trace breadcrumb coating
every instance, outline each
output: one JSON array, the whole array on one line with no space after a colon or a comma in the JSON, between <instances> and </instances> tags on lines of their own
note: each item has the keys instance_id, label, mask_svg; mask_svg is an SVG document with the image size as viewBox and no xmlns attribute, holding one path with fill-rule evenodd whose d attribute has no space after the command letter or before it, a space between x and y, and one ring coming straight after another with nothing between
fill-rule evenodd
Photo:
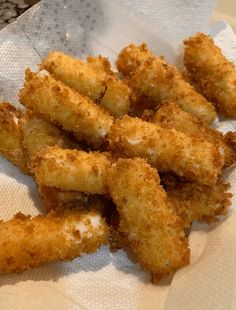
<instances>
[{"instance_id":1,"label":"breadcrumb coating","mask_svg":"<svg viewBox=\"0 0 236 310\"><path fill-rule=\"evenodd\" d=\"M23 114L22 111L16 108L8 102L1 102L0 105L0 153L8 160L12 163L20 168L24 173L28 173L27 162L22 144L22 131L19 122Z\"/></svg>"},{"instance_id":2,"label":"breadcrumb coating","mask_svg":"<svg viewBox=\"0 0 236 310\"><path fill-rule=\"evenodd\" d=\"M41 65L41 69L45 69L53 75L57 79L61 80L66 85L74 89L83 95L87 96L105 108L115 117L120 117L129 112L131 89L122 81L119 80L111 70L108 60L100 56L93 58L89 57L86 63L69 56L61 52L50 52Z\"/></svg>"},{"instance_id":3,"label":"breadcrumb coating","mask_svg":"<svg viewBox=\"0 0 236 310\"><path fill-rule=\"evenodd\" d=\"M54 210L58 208L67 208L69 209L81 206L83 207L87 204L89 197L90 196L86 194L81 192L75 191L67 191L54 187L50 187L43 185L39 184L38 186L39 192L44 208L47 214L48 213L52 210Z\"/></svg>"},{"instance_id":4,"label":"breadcrumb coating","mask_svg":"<svg viewBox=\"0 0 236 310\"><path fill-rule=\"evenodd\" d=\"M108 239L108 227L100 215L95 212L72 212L63 216L53 215L45 217L39 216L33 218L19 214L13 219L9 221L0 223L0 272L7 273L26 270L47 263L60 260L71 260L85 253L91 253L97 250L101 245L106 243Z\"/></svg>"},{"instance_id":5,"label":"breadcrumb coating","mask_svg":"<svg viewBox=\"0 0 236 310\"><path fill-rule=\"evenodd\" d=\"M75 150L66 150L55 146L56 147L49 147L39 152L32 163L32 170L34 172L37 183L51 187L56 187L65 190L79 191L94 194L106 194L108 191L106 181L108 170L110 166L110 162L105 153L93 152L87 152Z\"/></svg>"},{"instance_id":6,"label":"breadcrumb coating","mask_svg":"<svg viewBox=\"0 0 236 310\"><path fill-rule=\"evenodd\" d=\"M177 185L174 189L167 191L168 199L172 204L175 211L185 222L187 227L192 221L200 221L204 222L209 223L216 221L220 215L226 215L229 207L231 204L230 199L233 195L227 191L230 187L229 184L218 181L217 184L211 187L188 182L182 182Z\"/></svg>"},{"instance_id":7,"label":"breadcrumb coating","mask_svg":"<svg viewBox=\"0 0 236 310\"><path fill-rule=\"evenodd\" d=\"M216 116L215 108L212 104L206 100L203 96L196 92L194 88L184 80L180 72L173 66L168 64L161 58L156 57L148 60L146 62L142 67L138 68L129 80L128 84L134 91L138 99L138 104L142 104L146 97L151 102L152 106L156 107L160 106L163 100L176 102L182 109L192 114L205 121L209 124L212 123Z\"/></svg>"},{"instance_id":8,"label":"breadcrumb coating","mask_svg":"<svg viewBox=\"0 0 236 310\"><path fill-rule=\"evenodd\" d=\"M168 128L174 127L177 131L180 131L186 134L191 135L202 138L213 144L218 144L223 151L225 156L225 167L228 167L236 163L236 150L234 141L236 141L236 133L230 132L225 135L215 129L210 127L203 121L191 114L180 109L178 105L172 102L165 102L150 120L153 122L161 123Z\"/></svg>"},{"instance_id":9,"label":"breadcrumb coating","mask_svg":"<svg viewBox=\"0 0 236 310\"><path fill-rule=\"evenodd\" d=\"M50 187L39 184L39 193L45 210L48 214L52 210L58 210L58 208L69 209L80 208L83 210L96 210L102 212L107 204L109 202L99 195L89 195L81 192L75 191L62 190L58 188L54 187Z\"/></svg>"},{"instance_id":10,"label":"breadcrumb coating","mask_svg":"<svg viewBox=\"0 0 236 310\"><path fill-rule=\"evenodd\" d=\"M45 69L52 74L54 78L62 81L66 85L76 90L81 94L90 98L95 101L99 100L105 92L106 88L105 82L106 72L102 71L103 66L98 63L91 60L91 64L79 60L69 56L61 52L53 51L48 54L47 58L43 60L42 64L40 65L41 69Z\"/></svg>"},{"instance_id":11,"label":"breadcrumb coating","mask_svg":"<svg viewBox=\"0 0 236 310\"><path fill-rule=\"evenodd\" d=\"M127 77L131 75L140 67L150 58L154 58L155 56L149 50L146 44L142 42L142 44L138 46L134 44L131 44L121 50L117 58L116 63L118 71L122 73L125 77Z\"/></svg>"},{"instance_id":12,"label":"breadcrumb coating","mask_svg":"<svg viewBox=\"0 0 236 310\"><path fill-rule=\"evenodd\" d=\"M177 175L181 176L188 180L207 185L212 185L216 184L219 173L220 174L224 161L223 153L219 150L218 146L212 144L200 138L187 135L172 128L170 129L162 127L161 124L154 124L143 121L140 119L126 116L121 120L117 120L111 128L108 138L110 149L121 155L129 157L139 157L147 159L148 162L159 170L173 172Z\"/></svg>"},{"instance_id":13,"label":"breadcrumb coating","mask_svg":"<svg viewBox=\"0 0 236 310\"><path fill-rule=\"evenodd\" d=\"M131 246L133 250L136 254L142 266L151 273L153 279L157 279L189 263L189 253L188 244L180 219L176 216L167 200L166 193L160 185L160 181L155 169L151 168L143 159L119 159L117 163L112 165L110 174L108 179L110 193L120 215L120 230L127 235Z\"/></svg>"},{"instance_id":14,"label":"breadcrumb coating","mask_svg":"<svg viewBox=\"0 0 236 310\"><path fill-rule=\"evenodd\" d=\"M61 125L63 129L73 132L78 139L84 140L93 145L97 148L102 145L111 125L114 122L112 116L107 112L88 98L81 95L77 92L66 86L59 81L56 81L49 73L45 74L40 73L33 73L27 68L24 86L19 93L19 99L22 104L31 109L36 113L40 113L48 120L55 124Z\"/></svg>"},{"instance_id":15,"label":"breadcrumb coating","mask_svg":"<svg viewBox=\"0 0 236 310\"><path fill-rule=\"evenodd\" d=\"M220 180L213 186L207 186L201 185L194 183L186 182L178 180L174 177L169 175L161 176L161 182L166 190L169 201L170 200L175 211L184 222L187 227L194 221L198 221L205 222L209 224L213 222L217 221L219 216L226 215L229 208L231 204L231 199L232 195L229 191L230 185L224 181Z\"/></svg>"},{"instance_id":16,"label":"breadcrumb coating","mask_svg":"<svg viewBox=\"0 0 236 310\"><path fill-rule=\"evenodd\" d=\"M50 146L68 147L69 143L69 139L62 134L61 130L51 123L48 122L41 117L32 113L28 110L20 120L20 125L22 129L23 143L24 148L28 156L28 167L32 157L39 151L44 148Z\"/></svg>"},{"instance_id":17,"label":"breadcrumb coating","mask_svg":"<svg viewBox=\"0 0 236 310\"><path fill-rule=\"evenodd\" d=\"M203 33L198 33L184 41L185 48L184 53L184 63L193 81L198 85L205 97L212 101L216 106L217 110L224 116L229 117L236 118L236 72L234 64L228 60L226 58L215 44L212 38Z\"/></svg>"},{"instance_id":18,"label":"breadcrumb coating","mask_svg":"<svg viewBox=\"0 0 236 310\"><path fill-rule=\"evenodd\" d=\"M116 118L122 117L123 115L128 114L131 102L130 99L132 91L131 90L123 81L119 80L115 77L111 76L107 78L106 83L106 91L104 95L101 99L100 104L102 106L107 110Z\"/></svg>"},{"instance_id":19,"label":"breadcrumb coating","mask_svg":"<svg viewBox=\"0 0 236 310\"><path fill-rule=\"evenodd\" d=\"M115 209L116 210L112 210L112 213L111 218L109 224L109 229L110 233L109 236L109 240L110 250L113 252L117 251L119 249L131 247L128 245L130 245L129 240L127 236L128 235L123 232L121 232L119 227L120 225L120 216L117 210Z\"/></svg>"},{"instance_id":20,"label":"breadcrumb coating","mask_svg":"<svg viewBox=\"0 0 236 310\"><path fill-rule=\"evenodd\" d=\"M212 123L216 115L214 106L198 93L195 90L190 84L186 82L175 66L166 63L163 58L156 56L150 52L145 44L138 46L132 44L122 50L119 55L117 61L118 70L122 72L128 79L128 84L135 94L134 98L135 105L142 106L148 104L152 107L156 107L160 106L163 100L172 101L176 102L182 109L204 120L209 124Z\"/></svg>"}]
</instances>

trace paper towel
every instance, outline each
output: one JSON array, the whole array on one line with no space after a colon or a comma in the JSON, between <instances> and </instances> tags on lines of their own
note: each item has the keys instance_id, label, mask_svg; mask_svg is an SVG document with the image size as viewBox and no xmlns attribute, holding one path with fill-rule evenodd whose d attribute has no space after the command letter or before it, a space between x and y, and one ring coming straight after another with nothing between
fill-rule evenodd
<instances>
[{"instance_id":1,"label":"paper towel","mask_svg":"<svg viewBox=\"0 0 236 310\"><path fill-rule=\"evenodd\" d=\"M177 272L173 279L169 278L163 279L157 286L149 283L149 276L121 250L112 254L105 246L94 254L81 257L72 262L51 264L19 274L0 275L0 309L154 309L236 309L234 277L236 272L236 239L234 232L235 215L231 214L222 224L211 226L203 226L195 225L190 235L190 243L192 251L191 265ZM174 62L179 53L181 40L197 31L211 31L219 44L230 58L235 60L236 39L231 29L225 23L221 23L211 30L207 29L208 18L214 5L214 1L201 0L189 1L154 0L112 1L105 0L87 1L54 1L47 0L40 3L28 11L16 22L10 25L0 32L0 96L18 105L17 94L24 78L24 70L29 65L33 70L49 50L56 49L81 57L89 54L96 55L100 53L114 60L118 51L127 44L134 42L146 42L155 53L165 55L169 61ZM34 215L42 211L36 187L31 177L23 176L18 169L0 157L0 216L6 220L19 211ZM230 169L225 177L231 182L233 192L236 192L236 180L235 169ZM226 122L217 124L221 130L236 130L235 122Z\"/></svg>"}]
</instances>

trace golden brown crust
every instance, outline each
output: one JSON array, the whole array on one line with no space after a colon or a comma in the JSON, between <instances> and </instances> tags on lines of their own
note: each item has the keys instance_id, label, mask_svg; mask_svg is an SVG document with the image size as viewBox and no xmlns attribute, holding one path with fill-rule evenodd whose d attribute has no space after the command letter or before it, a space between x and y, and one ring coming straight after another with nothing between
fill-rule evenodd
<instances>
[{"instance_id":1,"label":"golden brown crust","mask_svg":"<svg viewBox=\"0 0 236 310\"><path fill-rule=\"evenodd\" d=\"M140 67L145 63L147 59L155 57L154 56L148 49L146 44L142 43L142 44L138 46L134 44L131 44L121 50L117 58L116 64L119 71L120 72L126 77L130 76L131 75Z\"/></svg>"},{"instance_id":2,"label":"golden brown crust","mask_svg":"<svg viewBox=\"0 0 236 310\"><path fill-rule=\"evenodd\" d=\"M99 103L115 117L120 117L129 112L131 90L124 82L119 80L111 70L109 60L100 56L96 57L89 57L86 63L64 54L61 52L50 52L41 65L41 68L50 72L55 78L60 80L65 84L74 89L83 95L87 96L96 102Z\"/></svg>"},{"instance_id":3,"label":"golden brown crust","mask_svg":"<svg viewBox=\"0 0 236 310\"><path fill-rule=\"evenodd\" d=\"M180 219L176 216L167 200L166 194L159 183L159 178L155 169L151 168L143 159L120 159L116 164L112 165L109 177L109 185L110 193L120 215L120 230L127 235L133 250L137 255L141 265L153 275L160 277L173 271L189 263L189 252L187 238L186 240Z\"/></svg>"},{"instance_id":4,"label":"golden brown crust","mask_svg":"<svg viewBox=\"0 0 236 310\"><path fill-rule=\"evenodd\" d=\"M138 99L136 104L142 104L143 100L148 99L153 107L157 107L160 106L163 100L172 101L176 102L182 109L196 116L201 119L205 120L208 124L212 123L216 115L214 107L211 103L207 101L204 97L197 93L191 85L184 81L180 72L173 66L168 64L160 58L156 57L148 59L140 68L138 68L128 81L128 84L135 93Z\"/></svg>"},{"instance_id":5,"label":"golden brown crust","mask_svg":"<svg viewBox=\"0 0 236 310\"><path fill-rule=\"evenodd\" d=\"M152 114L149 118L150 121L160 123L164 126L168 128L173 128L186 134L191 135L202 138L213 144L217 145L218 144L221 151L224 152L225 158L225 162L224 166L228 167L236 163L236 142L235 133L229 133L224 135L220 132L215 129L210 127L203 121L191 114L180 109L178 105L172 102L166 102L157 111L153 117ZM146 116L147 118L147 111Z\"/></svg>"},{"instance_id":6,"label":"golden brown crust","mask_svg":"<svg viewBox=\"0 0 236 310\"><path fill-rule=\"evenodd\" d=\"M111 163L105 153L93 152L86 153L84 151L60 149L59 147L48 147L37 154L32 163L32 171L34 172L37 183L42 184L46 186L59 188L63 190L68 190L77 191L94 194L106 194L108 191L106 181L108 170Z\"/></svg>"},{"instance_id":7,"label":"golden brown crust","mask_svg":"<svg viewBox=\"0 0 236 310\"><path fill-rule=\"evenodd\" d=\"M90 210L88 211L95 210L99 211L102 213L108 203L102 196L96 195L89 195L81 192L75 191L70 191L62 190L58 188L54 187L49 187L39 184L38 186L41 199L46 213L48 213L52 210L65 209L69 209L67 210L73 209Z\"/></svg>"},{"instance_id":8,"label":"golden brown crust","mask_svg":"<svg viewBox=\"0 0 236 310\"><path fill-rule=\"evenodd\" d=\"M96 60L94 58L90 58L89 64L69 56L61 52L54 51L49 53L46 59L45 58L40 66L42 70L44 69L51 73L55 79L61 80L64 84L69 86L73 88L83 95L90 97L93 101L98 101L100 97L104 94L106 89L105 82L107 67L105 66L106 71L102 70L104 67L104 63L101 58Z\"/></svg>"},{"instance_id":9,"label":"golden brown crust","mask_svg":"<svg viewBox=\"0 0 236 310\"><path fill-rule=\"evenodd\" d=\"M130 248L129 244L129 240L126 234L125 233L120 231L120 217L119 212L118 212L116 207L114 206L112 206L109 210L111 214L110 213L109 222L109 229L110 233L109 236L109 240L110 250L113 252L123 248Z\"/></svg>"},{"instance_id":10,"label":"golden brown crust","mask_svg":"<svg viewBox=\"0 0 236 310\"><path fill-rule=\"evenodd\" d=\"M143 106L143 110L148 107L157 107L161 105L162 100L174 101L184 110L204 120L208 123L212 123L216 115L214 106L202 96L196 92L192 86L185 80L180 72L172 65L166 63L161 57L157 57L148 50L145 44L138 46L131 44L120 52L117 61L117 67L128 79L128 84L135 94L132 96L134 105L139 109Z\"/></svg>"},{"instance_id":11,"label":"golden brown crust","mask_svg":"<svg viewBox=\"0 0 236 310\"><path fill-rule=\"evenodd\" d=\"M214 103L221 114L227 117L236 118L236 72L234 64L225 58L221 51L214 43L212 38L202 33L198 33L184 41L185 48L184 63L192 79L198 86L206 97Z\"/></svg>"},{"instance_id":12,"label":"golden brown crust","mask_svg":"<svg viewBox=\"0 0 236 310\"><path fill-rule=\"evenodd\" d=\"M97 105L88 98L84 97L77 92L66 86L62 83L52 78L50 74L44 75L42 73L33 73L27 68L24 86L19 93L19 98L21 103L34 111L34 112L42 114L45 118L55 124L61 125L64 129L75 133L77 138L84 140L97 147L104 143L104 139L108 132L113 122L112 116L106 111Z\"/></svg>"},{"instance_id":13,"label":"golden brown crust","mask_svg":"<svg viewBox=\"0 0 236 310\"><path fill-rule=\"evenodd\" d=\"M100 101L100 105L104 107L107 110L116 118L122 117L126 114L128 114L131 102L131 99L130 99L132 92L131 90L123 81L119 80L113 76L110 76L106 81L106 91L103 97L102 97Z\"/></svg>"},{"instance_id":14,"label":"golden brown crust","mask_svg":"<svg viewBox=\"0 0 236 310\"><path fill-rule=\"evenodd\" d=\"M30 163L31 158L35 156L37 152L46 147L56 145L60 147L65 147L69 145L69 138L64 136L61 130L54 125L28 110L20 120L20 125L22 132L22 139L23 137L22 143L24 148L27 155L28 167Z\"/></svg>"},{"instance_id":15,"label":"golden brown crust","mask_svg":"<svg viewBox=\"0 0 236 310\"><path fill-rule=\"evenodd\" d=\"M20 120L23 115L22 111L16 108L9 103L5 102L1 102L0 105L0 153L7 159L15 165L19 167L24 173L28 173L27 163L25 153L22 144L22 133L21 128L19 125Z\"/></svg>"},{"instance_id":16,"label":"golden brown crust","mask_svg":"<svg viewBox=\"0 0 236 310\"><path fill-rule=\"evenodd\" d=\"M162 183L166 189L168 198L172 205L175 211L178 215L184 222L187 227L194 221L198 221L205 222L209 224L218 220L219 216L226 215L229 207L230 207L232 194L228 191L231 185L220 180L212 187L201 185L194 183L180 181L173 177L174 176L166 175L161 178Z\"/></svg>"},{"instance_id":17,"label":"golden brown crust","mask_svg":"<svg viewBox=\"0 0 236 310\"><path fill-rule=\"evenodd\" d=\"M91 253L97 250L98 247L107 242L108 238L108 228L106 224L99 214L94 212L85 213L77 211L58 216L54 213L45 217L39 216L32 218L19 215L9 221L0 223L0 268L1 272L7 273L26 270L50 262L61 260L71 260L79 256L83 253Z\"/></svg>"},{"instance_id":18,"label":"golden brown crust","mask_svg":"<svg viewBox=\"0 0 236 310\"><path fill-rule=\"evenodd\" d=\"M146 158L149 163L161 171L170 171L189 180L202 184L211 185L215 184L220 173L224 162L224 158L218 147L208 142L203 139L187 135L174 129L163 128L161 125L148 123L137 118L133 118L126 116L121 120L117 120L111 128L108 138L110 149L121 155L133 158L136 157Z\"/></svg>"}]
</instances>

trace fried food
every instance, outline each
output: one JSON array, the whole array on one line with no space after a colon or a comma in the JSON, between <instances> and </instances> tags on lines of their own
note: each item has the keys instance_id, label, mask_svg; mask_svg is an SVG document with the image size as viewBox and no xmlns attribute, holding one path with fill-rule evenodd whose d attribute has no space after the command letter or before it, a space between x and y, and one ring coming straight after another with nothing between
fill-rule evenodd
<instances>
[{"instance_id":1,"label":"fried food","mask_svg":"<svg viewBox=\"0 0 236 310\"><path fill-rule=\"evenodd\" d=\"M108 170L110 166L110 161L105 153L93 152L87 153L87 152L75 150L66 150L55 146L56 147L50 147L39 152L32 163L32 169L34 172L37 183L51 187L56 187L65 190L79 191L94 194L106 194L108 191L106 181Z\"/></svg>"},{"instance_id":2,"label":"fried food","mask_svg":"<svg viewBox=\"0 0 236 310\"><path fill-rule=\"evenodd\" d=\"M19 98L21 103L35 112L43 115L50 122L61 125L63 129L73 132L78 139L86 141L91 144L96 148L102 145L107 134L113 122L113 118L109 113L89 99L81 95L77 92L66 86L59 81L57 81L48 74L38 73L33 73L27 68L24 86L19 93Z\"/></svg>"},{"instance_id":3,"label":"fried food","mask_svg":"<svg viewBox=\"0 0 236 310\"><path fill-rule=\"evenodd\" d=\"M20 120L20 125L22 129L23 145L28 156L28 163L30 163L31 158L39 151L44 148L50 146L54 146L56 145L60 147L68 147L70 143L69 138L65 137L59 128L49 122L38 116L34 114L29 111L28 110Z\"/></svg>"},{"instance_id":4,"label":"fried food","mask_svg":"<svg viewBox=\"0 0 236 310\"><path fill-rule=\"evenodd\" d=\"M166 190L168 199L171 203L176 213L184 222L186 227L190 226L190 222L197 221L205 222L209 224L218 220L219 216L226 215L229 207L230 207L232 194L228 191L231 185L220 180L213 186L206 186L193 183L180 181L172 177L168 176L163 176L165 177L161 177L161 182Z\"/></svg>"},{"instance_id":5,"label":"fried food","mask_svg":"<svg viewBox=\"0 0 236 310\"><path fill-rule=\"evenodd\" d=\"M22 172L26 173L28 172L27 163L24 150L22 144L22 133L21 129L19 125L19 121L22 116L22 111L16 108L9 103L5 102L1 102L0 105L0 152L4 157L22 170Z\"/></svg>"},{"instance_id":6,"label":"fried food","mask_svg":"<svg viewBox=\"0 0 236 310\"><path fill-rule=\"evenodd\" d=\"M45 186L40 184L39 185L39 193L45 210L48 214L51 210L54 210L58 208L66 208L70 209L81 206L83 207L87 204L89 197L90 196L86 194L81 192L75 191L68 191L62 190L58 188Z\"/></svg>"},{"instance_id":7,"label":"fried food","mask_svg":"<svg viewBox=\"0 0 236 310\"><path fill-rule=\"evenodd\" d=\"M90 97L94 101L98 101L102 97L106 90L105 80L107 73L102 69L104 68L102 64L100 66L100 61L96 61L91 60L91 62L87 63L71 57L61 52L54 51L49 53L46 59L44 59L40 67L46 70L52 74L54 78L62 81L66 85L78 91L82 95Z\"/></svg>"},{"instance_id":8,"label":"fried food","mask_svg":"<svg viewBox=\"0 0 236 310\"><path fill-rule=\"evenodd\" d=\"M71 260L79 256L84 253L91 253L97 250L101 245L106 243L108 239L108 227L100 215L94 211L89 213L81 212L72 212L63 216L55 214L45 217L39 216L32 218L19 214L13 219L9 221L0 223L0 268L1 272L7 273L26 270L47 263L60 260Z\"/></svg>"},{"instance_id":9,"label":"fried food","mask_svg":"<svg viewBox=\"0 0 236 310\"><path fill-rule=\"evenodd\" d=\"M226 58L218 47L214 43L213 39L202 33L198 33L184 41L185 48L184 55L184 63L193 81L198 85L205 97L212 101L216 106L217 110L224 116L229 117L236 118L236 72L234 64L228 60Z\"/></svg>"},{"instance_id":10,"label":"fried food","mask_svg":"<svg viewBox=\"0 0 236 310\"><path fill-rule=\"evenodd\" d=\"M57 79L61 80L63 83L76 90L83 95L88 97L97 102L111 113L115 117L120 117L129 112L131 89L123 82L118 79L111 70L108 60L100 56L95 58L90 57L87 62L82 62L81 60L68 56L61 52L50 52L41 65L41 69L45 69L53 75Z\"/></svg>"},{"instance_id":11,"label":"fried food","mask_svg":"<svg viewBox=\"0 0 236 310\"><path fill-rule=\"evenodd\" d=\"M150 52L146 44L142 43L144 44L142 44L138 46L134 44L131 44L121 50L117 58L116 63L118 71L124 75L126 77L127 77L135 73L136 70L143 65L144 65L147 60L156 56Z\"/></svg>"},{"instance_id":12,"label":"fried food","mask_svg":"<svg viewBox=\"0 0 236 310\"><path fill-rule=\"evenodd\" d=\"M106 83L106 91L104 95L101 99L100 101L100 105L104 107L107 110L116 118L122 117L123 115L128 114L130 105L131 103L130 98L132 90L122 81L113 76L111 76L107 78Z\"/></svg>"},{"instance_id":13,"label":"fried food","mask_svg":"<svg viewBox=\"0 0 236 310\"><path fill-rule=\"evenodd\" d=\"M234 141L236 141L236 132L230 132L225 135L215 129L210 127L203 121L191 114L182 110L178 105L172 102L165 102L160 108L149 121L160 123L169 128L173 128L186 134L191 135L202 138L213 144L218 144L221 149L223 150L225 158L225 167L228 167L236 163L236 146Z\"/></svg>"},{"instance_id":14,"label":"fried food","mask_svg":"<svg viewBox=\"0 0 236 310\"><path fill-rule=\"evenodd\" d=\"M98 195L89 195L81 192L75 191L62 190L58 188L45 186L39 184L39 193L45 210L48 214L52 210L57 210L58 208L69 209L80 208L83 210L90 210L90 209L99 211L103 212L104 208L108 202L102 197Z\"/></svg>"},{"instance_id":15,"label":"fried food","mask_svg":"<svg viewBox=\"0 0 236 310\"><path fill-rule=\"evenodd\" d=\"M124 68L126 64L132 74L129 77L128 84L137 97L135 105L142 105L149 103L150 107L156 107L160 106L163 100L172 101L176 102L182 109L204 120L209 124L212 123L216 115L214 106L202 96L196 92L194 88L184 80L180 72L172 65L166 63L162 58L155 56L150 53L145 45L139 46L131 45L124 49L123 49L118 57L117 64L119 70L125 75L127 71Z\"/></svg>"},{"instance_id":16,"label":"fried food","mask_svg":"<svg viewBox=\"0 0 236 310\"><path fill-rule=\"evenodd\" d=\"M117 251L118 249L127 248L129 247L130 248L129 244L129 240L127 236L124 232L121 232L119 227L120 225L120 216L116 208L113 208L109 223L109 232L110 230L109 240L110 250L113 252Z\"/></svg>"},{"instance_id":17,"label":"fried food","mask_svg":"<svg viewBox=\"0 0 236 310\"><path fill-rule=\"evenodd\" d=\"M131 157L137 157L146 158L148 162L159 170L173 172L177 175L181 176L188 180L207 185L215 185L224 163L224 158L223 154L216 145L211 144L203 139L187 135L172 128L171 129L165 128L158 124L154 124L143 121L140 119L126 116L121 120L117 120L111 128L108 138L110 149L124 156Z\"/></svg>"},{"instance_id":18,"label":"fried food","mask_svg":"<svg viewBox=\"0 0 236 310\"><path fill-rule=\"evenodd\" d=\"M174 189L167 191L168 198L170 202L171 202L176 213L178 215L184 220L187 226L194 221L200 221L204 222L209 223L216 221L220 215L226 215L229 207L231 203L230 200L233 194L226 192L230 188L229 184L218 181L214 186L210 187L188 182L179 183Z\"/></svg>"},{"instance_id":19,"label":"fried food","mask_svg":"<svg viewBox=\"0 0 236 310\"><path fill-rule=\"evenodd\" d=\"M142 266L151 273L153 279L157 279L189 263L189 255L188 242L185 237L181 221L174 213L167 199L166 193L160 185L160 181L156 170L152 168L142 159L119 159L117 163L112 165L110 174L108 180L110 193L120 215L120 230L127 235L131 246L133 250L136 254Z\"/></svg>"}]
</instances>

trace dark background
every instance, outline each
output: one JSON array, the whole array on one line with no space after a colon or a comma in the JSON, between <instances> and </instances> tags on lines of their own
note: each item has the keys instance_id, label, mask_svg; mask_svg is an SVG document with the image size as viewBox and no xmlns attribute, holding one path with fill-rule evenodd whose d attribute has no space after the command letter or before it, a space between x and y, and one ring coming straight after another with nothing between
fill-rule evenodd
<instances>
[{"instance_id":1,"label":"dark background","mask_svg":"<svg viewBox=\"0 0 236 310\"><path fill-rule=\"evenodd\" d=\"M12 22L19 16L33 5L38 2L40 1L38 0L0 0L0 30L6 26L7 24Z\"/></svg>"}]
</instances>

